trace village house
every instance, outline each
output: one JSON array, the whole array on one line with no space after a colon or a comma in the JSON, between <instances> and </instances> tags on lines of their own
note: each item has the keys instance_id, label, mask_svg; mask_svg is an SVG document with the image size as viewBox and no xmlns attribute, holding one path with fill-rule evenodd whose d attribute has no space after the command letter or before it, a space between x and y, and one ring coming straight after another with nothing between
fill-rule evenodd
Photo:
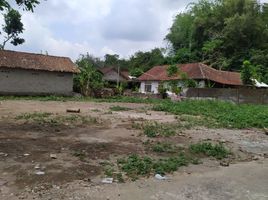
<instances>
[{"instance_id":1,"label":"village house","mask_svg":"<svg viewBox=\"0 0 268 200\"><path fill-rule=\"evenodd\" d=\"M0 50L0 94L5 95L46 95L50 94L55 95L71 95L73 91L73 76L75 73L79 73L79 71L75 64L69 58L65 57L61 57L46 55L12 51Z\"/></svg>"},{"instance_id":2,"label":"village house","mask_svg":"<svg viewBox=\"0 0 268 200\"><path fill-rule=\"evenodd\" d=\"M103 80L112 83L123 82L127 82L131 81L131 76L130 76L128 71L127 70L123 70L117 69L114 67L101 67L103 68L99 68L99 70L103 75Z\"/></svg>"},{"instance_id":3,"label":"village house","mask_svg":"<svg viewBox=\"0 0 268 200\"><path fill-rule=\"evenodd\" d=\"M240 73L224 71L217 70L206 65L201 63L192 63L188 64L183 64L177 65L179 72L186 74L189 79L196 81L198 88L203 88L207 86L218 88L232 88L239 87L243 85L240 75ZM156 66L151 69L139 77L138 79L140 82L140 93L151 93L158 94L158 88L161 82L165 85L172 80L182 80L183 79L180 74L172 76L168 76L167 70L169 66L165 65L166 66ZM179 82L178 87L183 86Z\"/></svg>"}]
</instances>

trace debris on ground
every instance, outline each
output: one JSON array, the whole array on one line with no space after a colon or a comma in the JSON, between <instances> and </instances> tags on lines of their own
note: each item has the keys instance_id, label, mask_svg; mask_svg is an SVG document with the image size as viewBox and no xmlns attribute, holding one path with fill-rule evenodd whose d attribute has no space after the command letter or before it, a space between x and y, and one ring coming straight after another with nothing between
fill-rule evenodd
<instances>
[{"instance_id":1,"label":"debris on ground","mask_svg":"<svg viewBox=\"0 0 268 200\"><path fill-rule=\"evenodd\" d=\"M78 108L69 108L65 111L67 111L67 113L79 113L82 111Z\"/></svg>"},{"instance_id":2,"label":"debris on ground","mask_svg":"<svg viewBox=\"0 0 268 200\"><path fill-rule=\"evenodd\" d=\"M222 161L221 163L220 161L220 165L224 167L229 167L230 163L226 161Z\"/></svg>"},{"instance_id":3,"label":"debris on ground","mask_svg":"<svg viewBox=\"0 0 268 200\"><path fill-rule=\"evenodd\" d=\"M57 159L57 155L55 154L50 154L50 158L55 159Z\"/></svg>"},{"instance_id":4,"label":"debris on ground","mask_svg":"<svg viewBox=\"0 0 268 200\"><path fill-rule=\"evenodd\" d=\"M113 178L104 178L101 182L105 184L112 184L113 182Z\"/></svg>"},{"instance_id":5,"label":"debris on ground","mask_svg":"<svg viewBox=\"0 0 268 200\"><path fill-rule=\"evenodd\" d=\"M45 175L45 172L41 171L38 171L34 173L37 175Z\"/></svg>"},{"instance_id":6,"label":"debris on ground","mask_svg":"<svg viewBox=\"0 0 268 200\"><path fill-rule=\"evenodd\" d=\"M161 174L156 174L155 177L156 179L161 180L167 180L167 177L165 176L159 175Z\"/></svg>"}]
</instances>

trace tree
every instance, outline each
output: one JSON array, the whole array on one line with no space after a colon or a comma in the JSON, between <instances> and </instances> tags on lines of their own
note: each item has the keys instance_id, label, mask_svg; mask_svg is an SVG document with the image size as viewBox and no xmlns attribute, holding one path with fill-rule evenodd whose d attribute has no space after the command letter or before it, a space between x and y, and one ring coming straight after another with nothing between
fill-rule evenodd
<instances>
[{"instance_id":1,"label":"tree","mask_svg":"<svg viewBox=\"0 0 268 200\"><path fill-rule=\"evenodd\" d=\"M254 68L249 61L244 61L243 66L241 73L241 78L243 82L243 84L248 85L253 85L253 80L251 79L253 79L255 74L254 72Z\"/></svg>"},{"instance_id":2,"label":"tree","mask_svg":"<svg viewBox=\"0 0 268 200\"><path fill-rule=\"evenodd\" d=\"M118 66L119 62L119 55L115 54L114 55L108 54L107 54L103 57L105 58L104 62L106 66Z\"/></svg>"},{"instance_id":3,"label":"tree","mask_svg":"<svg viewBox=\"0 0 268 200\"><path fill-rule=\"evenodd\" d=\"M242 71L243 60L253 60L252 50L255 50L254 59L254 67L261 65L260 71L262 78L266 77L266 73L264 69L263 58L263 52L267 52L268 46L268 4L262 4L257 0L200 0L196 3L193 3L188 6L185 12L177 15L169 32L165 39L171 44L170 51L173 58L173 62L204 62L215 68L236 71ZM255 55L260 52L262 56ZM260 57L260 60L255 59Z\"/></svg>"},{"instance_id":4,"label":"tree","mask_svg":"<svg viewBox=\"0 0 268 200\"><path fill-rule=\"evenodd\" d=\"M80 72L74 79L75 87L75 89L80 91L84 96L95 96L95 93L99 90L104 86L101 73L97 71L95 67L89 61L89 60L82 56L81 58L77 60L76 64L78 65Z\"/></svg>"},{"instance_id":5,"label":"tree","mask_svg":"<svg viewBox=\"0 0 268 200\"><path fill-rule=\"evenodd\" d=\"M24 43L24 39L19 37L19 33L20 34L23 32L24 28L23 29L23 24L21 21L21 15L18 10L15 10L11 5L10 0L9 2L5 0L0 0L0 12L3 14L4 18L4 26L3 24L2 32L0 32L0 35L4 34L3 39L4 39L1 45L0 44L0 49L4 49L6 43L10 41L14 46L20 45L20 44ZM33 12L34 7L38 4L39 4L39 0L16 0L15 2L19 8L21 8L24 10Z\"/></svg>"},{"instance_id":6,"label":"tree","mask_svg":"<svg viewBox=\"0 0 268 200\"><path fill-rule=\"evenodd\" d=\"M19 33L20 35L23 31L24 30L23 25L21 21L21 16L19 12L15 10L11 9L13 10L9 10L7 14L4 14L4 18L5 24L3 27L3 30L2 35L4 32L4 40L2 44L0 45L0 49L4 49L7 42L11 41L11 45L12 44L15 46L22 44L25 40L24 39L19 37Z\"/></svg>"}]
</instances>

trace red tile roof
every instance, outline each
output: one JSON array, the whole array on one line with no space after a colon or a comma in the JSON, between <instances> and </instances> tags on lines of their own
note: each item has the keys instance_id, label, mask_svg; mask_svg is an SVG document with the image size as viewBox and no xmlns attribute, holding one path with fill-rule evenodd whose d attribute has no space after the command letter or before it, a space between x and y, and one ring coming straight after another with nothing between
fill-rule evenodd
<instances>
[{"instance_id":1,"label":"red tile roof","mask_svg":"<svg viewBox=\"0 0 268 200\"><path fill-rule=\"evenodd\" d=\"M224 71L217 70L206 65L201 63L192 63L188 64L183 64L177 65L181 72L183 72L187 74L190 79L199 80L210 80L221 84L232 85L243 85L241 79L240 73ZM148 71L138 78L139 81L161 81L176 80L181 79L180 75L179 74L169 77L167 73L168 64L163 66L157 66Z\"/></svg>"},{"instance_id":2,"label":"red tile roof","mask_svg":"<svg viewBox=\"0 0 268 200\"><path fill-rule=\"evenodd\" d=\"M41 70L55 72L62 72L77 73L80 71L79 70L76 66L71 60L70 58L64 57L51 56L47 55L29 53L4 50L0 50L0 67L13 68L29 69L34 70Z\"/></svg>"}]
</instances>

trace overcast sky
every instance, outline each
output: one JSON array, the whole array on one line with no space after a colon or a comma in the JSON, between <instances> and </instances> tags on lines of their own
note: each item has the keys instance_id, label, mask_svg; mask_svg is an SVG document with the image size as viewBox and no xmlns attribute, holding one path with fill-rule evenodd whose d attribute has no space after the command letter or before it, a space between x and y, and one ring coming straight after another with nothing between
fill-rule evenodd
<instances>
[{"instance_id":1,"label":"overcast sky","mask_svg":"<svg viewBox=\"0 0 268 200\"><path fill-rule=\"evenodd\" d=\"M135 52L139 50L145 51L157 47L165 47L165 43L163 40L169 29L176 14L184 10L189 3L198 0L48 0L43 2L36 8L34 13L23 13L23 21L25 29L23 36L27 41L21 46L15 47L8 45L6 49L11 49L38 53L47 51L51 55L67 56L75 60L81 54L89 53L101 57L107 53L112 54L118 54L122 57L127 57ZM268 0L261 0L267 2Z\"/></svg>"}]
</instances>

